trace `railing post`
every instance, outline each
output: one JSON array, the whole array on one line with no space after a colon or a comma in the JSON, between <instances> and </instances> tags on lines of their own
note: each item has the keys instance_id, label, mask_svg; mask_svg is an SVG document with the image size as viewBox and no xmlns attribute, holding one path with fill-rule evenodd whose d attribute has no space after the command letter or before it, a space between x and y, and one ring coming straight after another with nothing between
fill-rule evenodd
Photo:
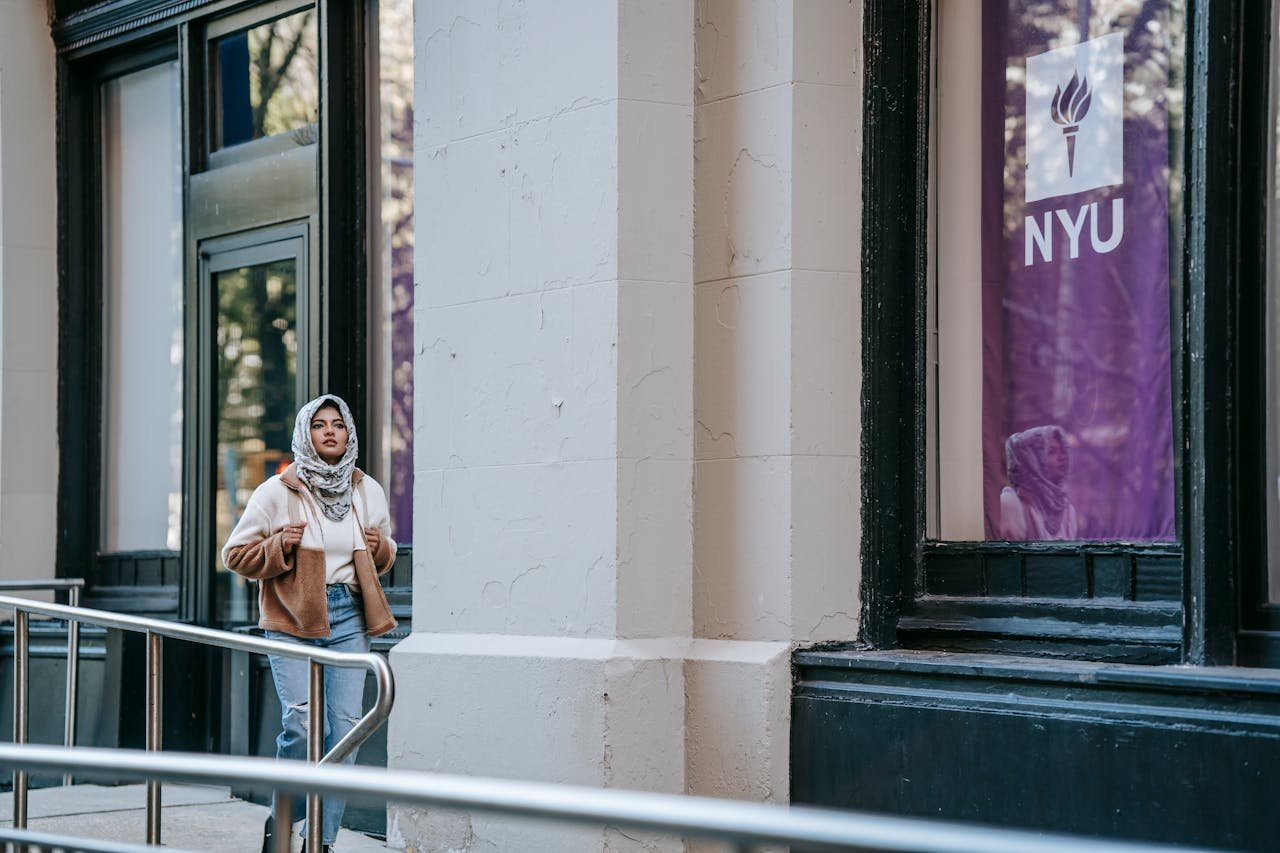
<instances>
[{"instance_id":1,"label":"railing post","mask_svg":"<svg viewBox=\"0 0 1280 853\"><path fill-rule=\"evenodd\" d=\"M68 619L68 638L66 700L64 742L67 747L74 747L75 743L77 714L78 688L78 662L80 627L79 621ZM78 607L80 603L80 587L74 586L69 589L68 603L72 607ZM63 786L71 785L73 780L71 772L63 774Z\"/></svg>"},{"instance_id":2,"label":"railing post","mask_svg":"<svg viewBox=\"0 0 1280 853\"><path fill-rule=\"evenodd\" d=\"M145 739L147 751L159 752L162 744L162 700L163 678L162 637L148 629L146 633L146 652L147 674L146 697L147 710ZM154 779L147 782L146 797L146 844L158 846L161 842L161 784Z\"/></svg>"},{"instance_id":3,"label":"railing post","mask_svg":"<svg viewBox=\"0 0 1280 853\"><path fill-rule=\"evenodd\" d=\"M26 744L28 739L28 708L29 624L29 613L19 608L15 608L15 631L14 640L15 654L14 677L14 720L13 743ZM25 770L18 770L14 772L13 793L14 799L13 826L18 829L27 829L27 811L28 775Z\"/></svg>"},{"instance_id":4,"label":"railing post","mask_svg":"<svg viewBox=\"0 0 1280 853\"><path fill-rule=\"evenodd\" d=\"M275 818L274 833L272 840L273 853L290 853L292 836L293 794L290 792L277 790L274 794L273 801L275 810L273 814Z\"/></svg>"},{"instance_id":5,"label":"railing post","mask_svg":"<svg viewBox=\"0 0 1280 853\"><path fill-rule=\"evenodd\" d=\"M308 659L309 671L308 744L308 762L315 764L319 762L324 750L325 708L325 691L323 666L314 659ZM309 853L321 853L323 824L322 811L322 800L318 792L311 791L307 793L306 810L306 847Z\"/></svg>"}]
</instances>

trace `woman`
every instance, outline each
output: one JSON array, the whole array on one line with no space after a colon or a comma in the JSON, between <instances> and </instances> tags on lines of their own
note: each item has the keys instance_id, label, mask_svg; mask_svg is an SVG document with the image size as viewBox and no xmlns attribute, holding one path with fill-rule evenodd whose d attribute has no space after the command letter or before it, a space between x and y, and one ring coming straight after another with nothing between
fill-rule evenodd
<instances>
[{"instance_id":1,"label":"woman","mask_svg":"<svg viewBox=\"0 0 1280 853\"><path fill-rule=\"evenodd\" d=\"M1057 426L1048 425L1032 428L1009 436L1005 445L1008 478L1012 485L1004 488L1000 497L1001 536L1008 540L1074 540L1079 538L1079 525L1076 511L1070 502L1065 482L1069 469L1069 459L1064 430Z\"/></svg>"},{"instance_id":2,"label":"woman","mask_svg":"<svg viewBox=\"0 0 1280 853\"><path fill-rule=\"evenodd\" d=\"M335 395L325 395L308 402L297 415L292 441L293 462L281 473L261 484L254 492L221 552L225 567L259 583L260 626L270 638L344 651L369 652L371 637L388 632L396 626L377 576L390 568L395 557L386 498L382 486L354 466L359 444L347 404ZM282 711L282 731L277 740L277 758L306 759L308 700L308 664L307 660L268 656ZM334 746L363 714L364 669L325 667L325 752ZM346 801L327 797L323 804L323 853L334 845ZM264 832L264 852L271 846L275 820L269 817ZM295 797L293 821L303 816L304 799Z\"/></svg>"}]
</instances>

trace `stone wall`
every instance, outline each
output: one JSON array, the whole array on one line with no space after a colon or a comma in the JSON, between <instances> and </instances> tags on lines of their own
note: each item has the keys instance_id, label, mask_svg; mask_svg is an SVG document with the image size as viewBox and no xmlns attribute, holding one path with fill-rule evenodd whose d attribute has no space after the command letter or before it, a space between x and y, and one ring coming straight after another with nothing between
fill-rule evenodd
<instances>
[{"instance_id":1,"label":"stone wall","mask_svg":"<svg viewBox=\"0 0 1280 853\"><path fill-rule=\"evenodd\" d=\"M0 578L53 578L56 536L57 452L57 310L55 135L55 63L46 6L42 0L0 0L0 169Z\"/></svg>"}]
</instances>

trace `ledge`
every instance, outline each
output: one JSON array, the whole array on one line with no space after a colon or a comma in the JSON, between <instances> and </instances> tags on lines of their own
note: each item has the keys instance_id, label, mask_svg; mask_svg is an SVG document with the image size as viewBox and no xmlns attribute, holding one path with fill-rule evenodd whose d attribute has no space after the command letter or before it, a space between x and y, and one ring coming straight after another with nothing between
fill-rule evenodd
<instances>
[{"instance_id":1,"label":"ledge","mask_svg":"<svg viewBox=\"0 0 1280 853\"><path fill-rule=\"evenodd\" d=\"M1228 692L1280 696L1280 671L1245 667L1196 667L1184 665L1155 666L989 654L976 654L915 650L799 649L792 657L798 671L814 668L944 676L970 676L1006 680L1080 685L1091 684L1153 688L1177 692L1219 693Z\"/></svg>"}]
</instances>

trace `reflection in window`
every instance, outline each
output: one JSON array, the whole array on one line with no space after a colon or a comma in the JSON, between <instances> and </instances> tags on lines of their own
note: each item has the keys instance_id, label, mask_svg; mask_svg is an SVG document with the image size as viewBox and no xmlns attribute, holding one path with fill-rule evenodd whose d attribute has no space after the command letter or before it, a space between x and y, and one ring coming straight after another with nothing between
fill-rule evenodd
<instances>
[{"instance_id":1,"label":"reflection in window","mask_svg":"<svg viewBox=\"0 0 1280 853\"><path fill-rule=\"evenodd\" d=\"M299 131L298 143L302 144L313 141L310 130L318 118L319 91L318 36L315 10L307 10L224 37L215 42L219 143L217 147L228 147L256 139L294 131Z\"/></svg>"},{"instance_id":2,"label":"reflection in window","mask_svg":"<svg viewBox=\"0 0 1280 853\"><path fill-rule=\"evenodd\" d=\"M105 552L178 549L181 529L182 378L183 373L181 120L178 64L168 63L110 80L102 86L103 144L104 301L103 370L103 522L101 546Z\"/></svg>"},{"instance_id":3,"label":"reflection in window","mask_svg":"<svg viewBox=\"0 0 1280 853\"><path fill-rule=\"evenodd\" d=\"M297 400L297 261L289 259L224 271L213 275L218 314L216 331L217 473L215 543L225 542L256 487L291 462L291 440ZM218 557L218 617L223 621L246 621L251 618L247 581L222 567Z\"/></svg>"},{"instance_id":4,"label":"reflection in window","mask_svg":"<svg viewBox=\"0 0 1280 853\"><path fill-rule=\"evenodd\" d=\"M382 0L379 5L380 133L379 141L381 194L380 267L375 296L375 322L371 323L372 405L376 424L371 451L375 471L387 486L394 538L401 544L412 544L413 451L412 447L413 389L413 78L412 23L413 5L411 0Z\"/></svg>"},{"instance_id":5,"label":"reflection in window","mask_svg":"<svg viewBox=\"0 0 1280 853\"><path fill-rule=\"evenodd\" d=\"M937 236L931 286L929 536L942 539L1167 541L1175 538L1170 303L1180 194L1176 179L1182 117L1180 0L1146 0L1117 4L1054 0L1032 4L1018 0L984 3L979 15L963 0L939 3L933 231Z\"/></svg>"}]
</instances>

